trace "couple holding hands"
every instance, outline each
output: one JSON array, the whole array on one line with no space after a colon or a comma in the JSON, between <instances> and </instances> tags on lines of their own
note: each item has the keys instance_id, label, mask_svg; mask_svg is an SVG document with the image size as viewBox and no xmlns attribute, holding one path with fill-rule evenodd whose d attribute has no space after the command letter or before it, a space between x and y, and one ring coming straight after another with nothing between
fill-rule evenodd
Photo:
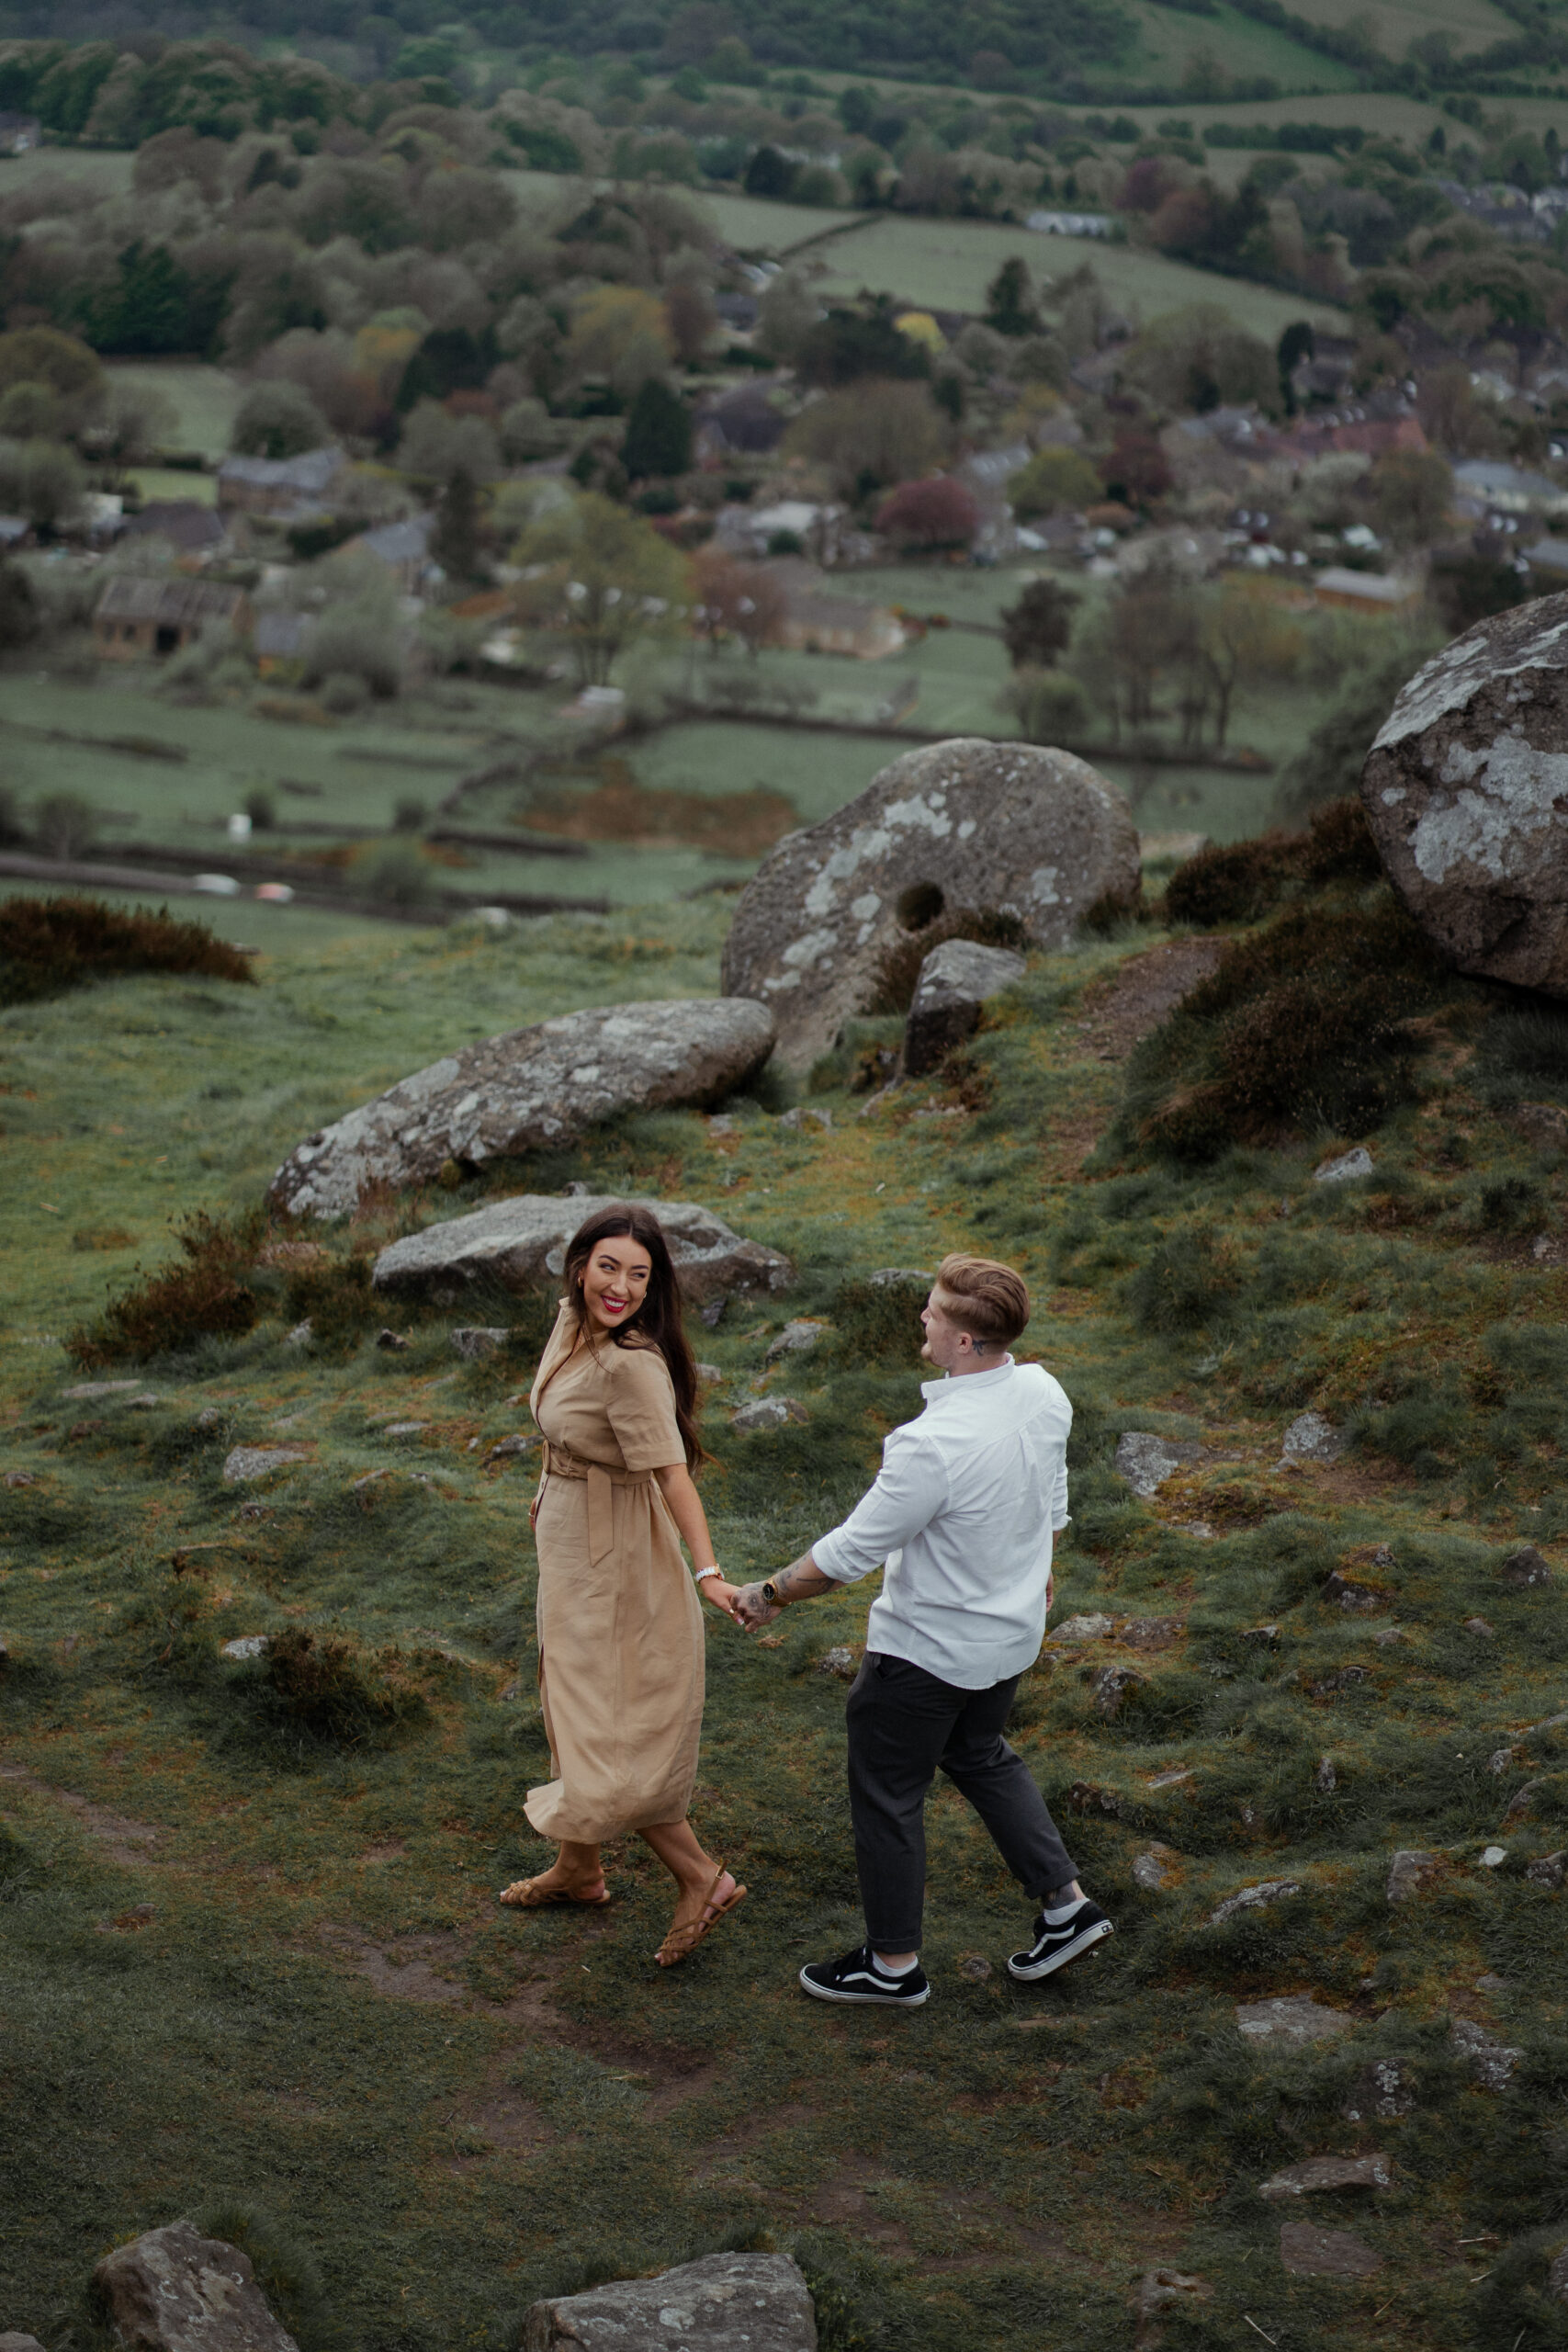
<instances>
[{"instance_id":1,"label":"couple holding hands","mask_svg":"<svg viewBox=\"0 0 1568 2352\"><path fill-rule=\"evenodd\" d=\"M882 1472L847 1520L773 1578L737 1588L717 1566L693 1472L704 1459L694 1423L697 1380L669 1247L652 1213L632 1205L606 1208L578 1230L565 1255L565 1297L529 1396L546 1445L543 1476L529 1514L537 1543L539 1683L553 1778L526 1796L527 1820L560 1849L551 1869L502 1892L509 1907L608 1904L601 1843L636 1830L677 1882L677 1908L657 1959L680 1963L748 1893L704 1848L687 1817L697 1767L705 1666L699 1594L749 1632L782 1611L886 1568L847 1707L849 1794L867 1940L850 1954L800 1970L802 1989L824 2001L917 2007L930 1996L919 1952L925 1883L924 1801L939 1768L973 1804L1016 1879L1038 1905L1031 1942L1007 1962L1016 1979L1044 1978L1112 1931L1111 1920L1088 1897L1031 1772L1002 1735L1019 1679L1039 1656L1050 1592L1053 1536L1067 1523L1066 1450L1072 1408L1054 1377L1006 1352L1030 1319L1027 1288L1010 1267L961 1254L944 1259L923 1312L923 1357L942 1376L924 1384L925 1410L886 1439Z\"/></svg>"}]
</instances>

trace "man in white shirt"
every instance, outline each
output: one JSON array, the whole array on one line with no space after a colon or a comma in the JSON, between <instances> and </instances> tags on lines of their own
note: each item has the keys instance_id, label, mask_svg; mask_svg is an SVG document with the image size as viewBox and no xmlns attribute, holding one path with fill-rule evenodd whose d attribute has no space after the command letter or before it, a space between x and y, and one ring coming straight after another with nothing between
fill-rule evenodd
<instances>
[{"instance_id":1,"label":"man in white shirt","mask_svg":"<svg viewBox=\"0 0 1568 2352\"><path fill-rule=\"evenodd\" d=\"M843 1959L803 1967L799 1982L813 1997L846 2003L919 2006L931 1989L918 1961L925 1880L924 1800L939 1767L974 1804L1012 1872L1041 1905L1032 1946L1009 1959L1010 1973L1027 1982L1049 1975L1113 1930L1110 1919L1083 1894L1072 1862L1028 1768L1002 1736L1020 1678L1039 1656L1050 1595L1053 1535L1067 1523L1066 1448L1073 1413L1063 1389L1040 1365L1017 1365L1007 1351L1029 1323L1029 1294L1017 1272L993 1261L956 1254L944 1259L923 1314L923 1356L945 1375L923 1385L924 1413L887 1436L880 1476L847 1520L775 1578L743 1589L734 1613L750 1630L769 1622L781 1607L839 1589L886 1563L885 1584L869 1614L866 1654L847 1706L850 1799L868 1940Z\"/></svg>"}]
</instances>

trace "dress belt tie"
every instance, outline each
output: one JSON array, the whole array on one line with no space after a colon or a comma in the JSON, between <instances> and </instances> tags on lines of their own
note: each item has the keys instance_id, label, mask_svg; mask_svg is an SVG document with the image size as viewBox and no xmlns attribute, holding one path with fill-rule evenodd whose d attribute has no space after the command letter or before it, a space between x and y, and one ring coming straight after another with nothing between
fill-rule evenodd
<instances>
[{"instance_id":1,"label":"dress belt tie","mask_svg":"<svg viewBox=\"0 0 1568 2352\"><path fill-rule=\"evenodd\" d=\"M561 1445L547 1441L545 1448L545 1475L587 1483L588 1548L591 1564L596 1566L614 1549L613 1487L642 1487L651 1484L654 1473L617 1469L579 1457Z\"/></svg>"}]
</instances>

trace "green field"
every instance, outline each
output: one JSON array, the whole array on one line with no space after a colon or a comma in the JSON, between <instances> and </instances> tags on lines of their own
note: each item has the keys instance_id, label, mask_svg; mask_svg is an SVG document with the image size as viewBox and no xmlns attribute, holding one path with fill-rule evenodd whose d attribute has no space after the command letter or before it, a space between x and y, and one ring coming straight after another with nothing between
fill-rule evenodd
<instances>
[{"instance_id":1,"label":"green field","mask_svg":"<svg viewBox=\"0 0 1568 2352\"><path fill-rule=\"evenodd\" d=\"M1325 305L1202 271L1135 248L1091 240L1052 237L988 223L883 216L822 248L827 274L813 281L825 295L886 290L907 301L974 313L984 311L986 288L1005 260L1021 254L1035 278L1066 275L1088 262L1111 293L1124 303L1135 322L1196 301L1225 306L1243 326L1271 343L1292 320L1310 315L1325 322L1339 315Z\"/></svg>"},{"instance_id":2,"label":"green field","mask_svg":"<svg viewBox=\"0 0 1568 2352\"><path fill-rule=\"evenodd\" d=\"M1489 0L1379 0L1367 19L1367 30L1385 55L1398 61L1413 40L1429 33L1448 34L1458 54L1517 38L1517 21ZM1293 11L1311 23L1337 29L1348 20L1339 0L1292 0Z\"/></svg>"},{"instance_id":3,"label":"green field","mask_svg":"<svg viewBox=\"0 0 1568 2352\"><path fill-rule=\"evenodd\" d=\"M124 195L130 191L135 158L131 152L44 146L21 156L0 157L0 195L57 182L88 187L106 196Z\"/></svg>"},{"instance_id":4,"label":"green field","mask_svg":"<svg viewBox=\"0 0 1568 2352\"><path fill-rule=\"evenodd\" d=\"M225 454L243 387L224 370L197 361L181 360L111 361L107 371L115 381L155 388L173 404L178 422L175 447L196 451L214 462Z\"/></svg>"},{"instance_id":5,"label":"green field","mask_svg":"<svg viewBox=\"0 0 1568 2352\"><path fill-rule=\"evenodd\" d=\"M1216 62L1223 71L1238 78L1269 75L1281 88L1304 95L1355 86L1353 70L1295 41L1285 32L1259 23L1220 3L1210 15L1191 16L1143 1L1133 9L1140 21L1140 38L1135 56L1121 69L1131 85L1179 87L1185 72L1195 58Z\"/></svg>"}]
</instances>

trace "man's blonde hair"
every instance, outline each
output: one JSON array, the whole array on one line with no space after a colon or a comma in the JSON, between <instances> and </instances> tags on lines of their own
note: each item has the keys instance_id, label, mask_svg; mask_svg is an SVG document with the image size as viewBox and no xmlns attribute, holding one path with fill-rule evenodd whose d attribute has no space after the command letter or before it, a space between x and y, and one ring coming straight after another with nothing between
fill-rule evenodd
<instances>
[{"instance_id":1,"label":"man's blonde hair","mask_svg":"<svg viewBox=\"0 0 1568 2352\"><path fill-rule=\"evenodd\" d=\"M1030 1323L1031 1305L1026 1284L1015 1271L1000 1262L962 1253L945 1256L936 1274L936 1287L943 1294L951 1321L968 1333L980 1349L1008 1348Z\"/></svg>"}]
</instances>

